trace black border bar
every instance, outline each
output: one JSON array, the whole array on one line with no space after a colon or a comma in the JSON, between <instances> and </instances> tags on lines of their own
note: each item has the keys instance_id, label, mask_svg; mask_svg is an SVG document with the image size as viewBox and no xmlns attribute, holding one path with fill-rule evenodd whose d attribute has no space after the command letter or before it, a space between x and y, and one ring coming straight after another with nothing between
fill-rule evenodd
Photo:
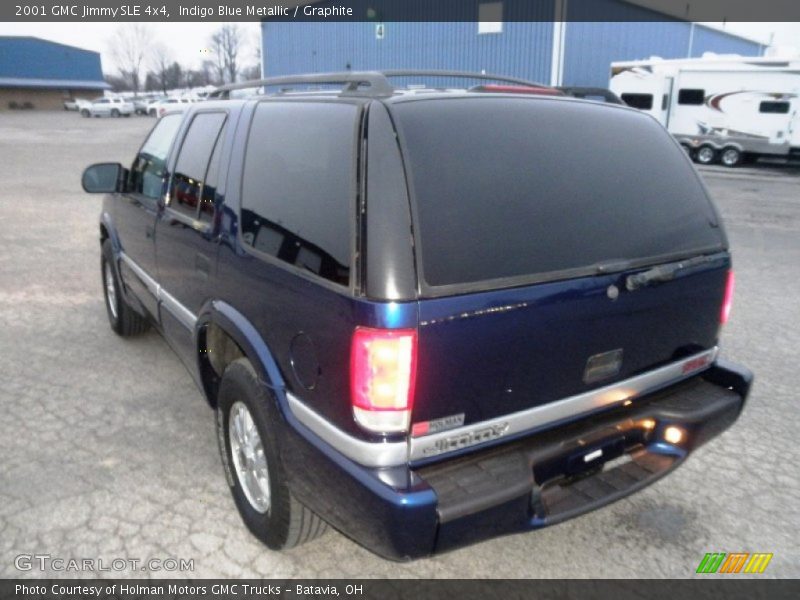
<instances>
[{"instance_id":1,"label":"black border bar","mask_svg":"<svg viewBox=\"0 0 800 600\"><path fill-rule=\"evenodd\" d=\"M624 5L620 10L609 11L610 0L130 0L4 0L0 5L0 20L11 22L112 22L138 21L143 22L208 22L277 20L282 21L345 22L399 22L403 21L474 22L479 20L479 4L502 2L502 21L666 21L677 20L724 22L800 22L800 1L790 0L616 0Z\"/></svg>"},{"instance_id":2,"label":"black border bar","mask_svg":"<svg viewBox=\"0 0 800 600\"><path fill-rule=\"evenodd\" d=\"M165 599L230 600L303 599L307 598L375 600L445 598L464 600L484 600L490 598L506 600L525 599L587 598L617 600L672 600L690 598L694 600L788 600L800 597L800 579L779 580L731 574L727 578L712 575L684 580L534 580L461 580L366 580L348 579L308 580L252 580L171 579L161 580L133 579L14 579L0 580L0 595L1 599L70 600L86 599L101 600L161 600ZM535 559L530 568L535 571Z\"/></svg>"}]
</instances>

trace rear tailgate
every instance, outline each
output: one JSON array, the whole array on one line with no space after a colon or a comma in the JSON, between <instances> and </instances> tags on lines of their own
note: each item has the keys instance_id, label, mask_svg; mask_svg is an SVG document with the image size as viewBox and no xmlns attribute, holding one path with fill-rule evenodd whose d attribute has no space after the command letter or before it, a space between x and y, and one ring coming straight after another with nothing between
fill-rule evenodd
<instances>
[{"instance_id":1,"label":"rear tailgate","mask_svg":"<svg viewBox=\"0 0 800 600\"><path fill-rule=\"evenodd\" d=\"M698 175L678 145L657 122L632 109L566 99L475 96L466 98L401 101L392 106L405 163L411 196L420 293L418 367L411 433L416 435L532 409L612 384L715 347L730 260L724 231Z\"/></svg>"},{"instance_id":2,"label":"rear tailgate","mask_svg":"<svg viewBox=\"0 0 800 600\"><path fill-rule=\"evenodd\" d=\"M701 265L676 273L675 279L628 292L624 287L628 272L582 278L421 302L417 383L413 422L427 422L463 412L466 425L560 400L617 382L713 347L717 337L720 309L730 259L723 252Z\"/></svg>"}]
</instances>

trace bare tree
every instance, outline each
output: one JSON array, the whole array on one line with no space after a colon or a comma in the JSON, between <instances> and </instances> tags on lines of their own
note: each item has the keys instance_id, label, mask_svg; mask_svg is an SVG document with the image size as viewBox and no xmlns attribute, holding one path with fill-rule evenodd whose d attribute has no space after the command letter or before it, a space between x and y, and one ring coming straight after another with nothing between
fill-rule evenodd
<instances>
[{"instance_id":1,"label":"bare tree","mask_svg":"<svg viewBox=\"0 0 800 600\"><path fill-rule=\"evenodd\" d=\"M151 71L157 80L161 91L166 94L168 87L170 76L170 70L174 62L168 49L164 43L157 43L152 46L150 54Z\"/></svg>"},{"instance_id":2,"label":"bare tree","mask_svg":"<svg viewBox=\"0 0 800 600\"><path fill-rule=\"evenodd\" d=\"M214 54L215 65L219 78L221 82L235 82L238 74L239 68L237 60L242 48L243 36L239 27L237 24L229 23L220 27L211 37L211 47Z\"/></svg>"},{"instance_id":3,"label":"bare tree","mask_svg":"<svg viewBox=\"0 0 800 600\"><path fill-rule=\"evenodd\" d=\"M140 88L140 81L141 71L152 41L152 32L143 23L126 23L118 27L115 35L109 42L112 57L118 68L122 77L129 81L134 92L138 92Z\"/></svg>"}]
</instances>

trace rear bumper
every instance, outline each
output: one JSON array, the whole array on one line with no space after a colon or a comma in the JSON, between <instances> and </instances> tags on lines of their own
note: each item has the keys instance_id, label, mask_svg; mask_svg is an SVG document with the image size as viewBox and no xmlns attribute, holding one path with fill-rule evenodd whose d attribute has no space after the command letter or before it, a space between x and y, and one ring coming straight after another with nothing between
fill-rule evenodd
<instances>
[{"instance_id":1,"label":"rear bumper","mask_svg":"<svg viewBox=\"0 0 800 600\"><path fill-rule=\"evenodd\" d=\"M701 375L637 400L632 404L492 448L415 469L400 467L370 469L354 463L290 419L287 460L295 495L339 530L376 553L394 560L416 558L500 535L544 527L604 506L651 484L677 467L692 451L729 427L740 414L754 377L748 370L719 359Z\"/></svg>"}]
</instances>

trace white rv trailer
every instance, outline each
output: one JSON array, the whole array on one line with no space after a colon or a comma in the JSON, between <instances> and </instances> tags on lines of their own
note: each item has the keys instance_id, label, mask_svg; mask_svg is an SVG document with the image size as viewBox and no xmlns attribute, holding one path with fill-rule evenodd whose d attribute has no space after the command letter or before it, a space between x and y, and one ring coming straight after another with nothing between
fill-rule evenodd
<instances>
[{"instance_id":1,"label":"white rv trailer","mask_svg":"<svg viewBox=\"0 0 800 600\"><path fill-rule=\"evenodd\" d=\"M653 115L671 132L697 162L707 164L720 160L725 166L737 166L743 159L765 155L800 158L800 58L756 58L706 53L702 58L665 60L655 57L648 60L611 63L610 89L629 105Z\"/></svg>"}]
</instances>

